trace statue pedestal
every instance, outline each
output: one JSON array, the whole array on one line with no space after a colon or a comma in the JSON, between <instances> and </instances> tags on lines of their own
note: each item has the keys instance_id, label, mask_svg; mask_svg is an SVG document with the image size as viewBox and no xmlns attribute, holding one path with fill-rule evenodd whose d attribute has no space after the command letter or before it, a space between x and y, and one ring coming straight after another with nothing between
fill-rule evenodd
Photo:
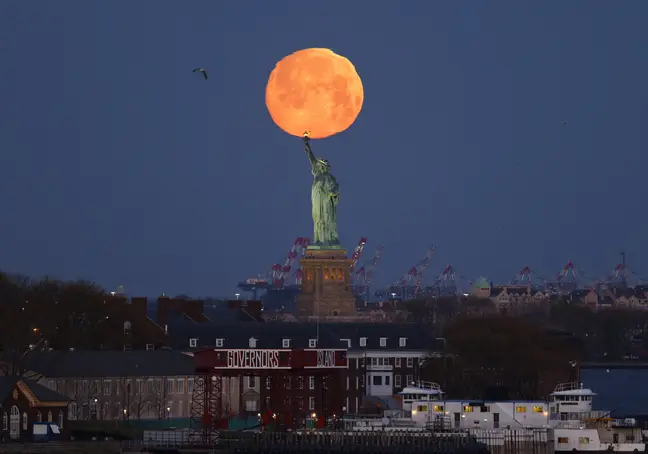
<instances>
[{"instance_id":1,"label":"statue pedestal","mask_svg":"<svg viewBox=\"0 0 648 454\"><path fill-rule=\"evenodd\" d=\"M340 316L347 317L357 315L355 299L351 289L352 285L349 272L352 260L347 258L346 250L340 247L325 248L320 246L311 247L309 246L300 261L302 269L302 277L301 292L297 299L297 317L315 317L320 318Z\"/></svg>"}]
</instances>

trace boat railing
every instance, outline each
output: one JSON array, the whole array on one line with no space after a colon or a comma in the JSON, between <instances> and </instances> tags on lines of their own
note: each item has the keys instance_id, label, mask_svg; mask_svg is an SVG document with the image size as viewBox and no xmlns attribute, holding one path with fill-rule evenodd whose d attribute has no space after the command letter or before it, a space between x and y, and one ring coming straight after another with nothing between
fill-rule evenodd
<instances>
[{"instance_id":1,"label":"boat railing","mask_svg":"<svg viewBox=\"0 0 648 454\"><path fill-rule=\"evenodd\" d=\"M555 387L554 392L558 392L571 391L578 390L582 389L582 384L581 384L577 382L570 382L568 383L560 383Z\"/></svg>"},{"instance_id":2,"label":"boat railing","mask_svg":"<svg viewBox=\"0 0 648 454\"><path fill-rule=\"evenodd\" d=\"M408 387L420 388L420 389L439 392L440 394L442 391L440 385L434 382L424 381L417 381L409 384L408 383Z\"/></svg>"}]
</instances>

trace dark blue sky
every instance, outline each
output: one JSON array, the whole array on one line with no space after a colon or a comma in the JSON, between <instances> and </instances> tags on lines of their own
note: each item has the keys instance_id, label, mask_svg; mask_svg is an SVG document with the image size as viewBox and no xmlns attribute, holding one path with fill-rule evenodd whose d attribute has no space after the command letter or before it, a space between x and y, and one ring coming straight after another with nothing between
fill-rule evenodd
<instances>
[{"instance_id":1,"label":"dark blue sky","mask_svg":"<svg viewBox=\"0 0 648 454\"><path fill-rule=\"evenodd\" d=\"M365 85L365 105L356 123L343 134L313 143L315 153L328 159L341 186L340 239L351 249L362 235L369 239L367 258L381 242L386 248L375 280L386 285L399 277L434 244L439 250L427 274L436 276L448 262L469 279L482 274L502 283L528 264L541 276L553 276L570 258L591 277L602 277L616 265L621 247L627 251L630 268L648 276L648 246L646 209L648 150L648 3L644 1L370 1L345 2L339 10L331 2L283 1L86 1L33 2L5 0L0 7L0 190L2 197L0 268L19 273L94 280L110 289L122 283L130 294L186 293L195 296L232 294L237 281L258 274L282 259L296 236L311 236L309 168L299 139L284 134L272 123L263 100L269 70L284 56L303 47L328 47L353 61ZM208 82L191 71L196 65L209 69Z\"/></svg>"}]
</instances>

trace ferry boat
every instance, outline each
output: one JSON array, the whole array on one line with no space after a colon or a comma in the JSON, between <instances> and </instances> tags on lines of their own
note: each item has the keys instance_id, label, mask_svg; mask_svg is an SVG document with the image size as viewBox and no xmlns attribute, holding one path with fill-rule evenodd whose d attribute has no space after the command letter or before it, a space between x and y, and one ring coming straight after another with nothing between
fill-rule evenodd
<instances>
[{"instance_id":1,"label":"ferry boat","mask_svg":"<svg viewBox=\"0 0 648 454\"><path fill-rule=\"evenodd\" d=\"M431 382L414 382L398 393L402 399L402 408L397 410L386 410L382 418L355 424L353 430L378 430L387 431L398 430L421 431L469 431L479 439L480 433L492 440L495 432L506 434L511 432L526 433L535 440L553 441L556 452L576 452L617 451L642 452L646 451L647 438L633 419L620 420L611 418L609 412L592 410L592 400L597 394L577 383L559 384L549 396L549 401L493 401L471 400L448 400L439 385Z\"/></svg>"}]
</instances>

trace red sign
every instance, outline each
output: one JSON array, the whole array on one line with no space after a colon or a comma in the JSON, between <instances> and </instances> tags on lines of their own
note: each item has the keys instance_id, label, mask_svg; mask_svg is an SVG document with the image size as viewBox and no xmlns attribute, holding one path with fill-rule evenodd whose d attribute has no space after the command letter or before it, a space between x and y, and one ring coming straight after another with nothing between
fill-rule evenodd
<instances>
[{"instance_id":1,"label":"red sign","mask_svg":"<svg viewBox=\"0 0 648 454\"><path fill-rule=\"evenodd\" d=\"M199 366L215 369L248 370L304 369L347 368L346 350L310 349L305 350L297 349L293 350L289 349L215 349L198 352L194 355Z\"/></svg>"}]
</instances>

